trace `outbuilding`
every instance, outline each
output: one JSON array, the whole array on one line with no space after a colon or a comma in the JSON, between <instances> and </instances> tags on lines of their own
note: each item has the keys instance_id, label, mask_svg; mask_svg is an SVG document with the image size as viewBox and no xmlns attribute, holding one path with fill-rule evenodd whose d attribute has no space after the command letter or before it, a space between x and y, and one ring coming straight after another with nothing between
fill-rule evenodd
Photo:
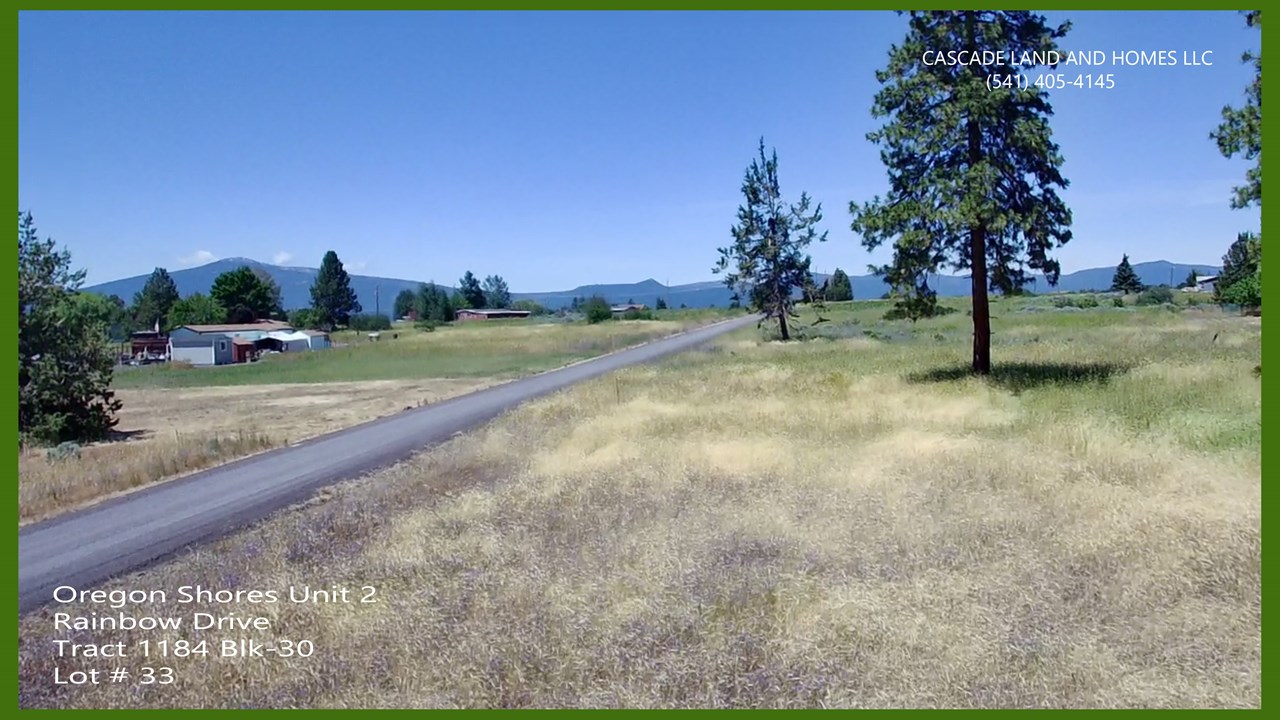
<instances>
[{"instance_id":1,"label":"outbuilding","mask_svg":"<svg viewBox=\"0 0 1280 720\"><path fill-rule=\"evenodd\" d=\"M469 309L459 309L456 313L456 319L459 321L468 321L498 319L525 318L530 316L532 312L525 310L501 309Z\"/></svg>"},{"instance_id":2,"label":"outbuilding","mask_svg":"<svg viewBox=\"0 0 1280 720\"><path fill-rule=\"evenodd\" d=\"M205 325L183 325L170 332L168 341L170 360L204 366L228 364L247 361L254 353L265 345L283 342L270 336L274 334L279 338L292 338L294 331L290 325L276 321L261 321L257 323ZM304 345L302 349L310 349L306 342L306 336L302 336Z\"/></svg>"}]
</instances>

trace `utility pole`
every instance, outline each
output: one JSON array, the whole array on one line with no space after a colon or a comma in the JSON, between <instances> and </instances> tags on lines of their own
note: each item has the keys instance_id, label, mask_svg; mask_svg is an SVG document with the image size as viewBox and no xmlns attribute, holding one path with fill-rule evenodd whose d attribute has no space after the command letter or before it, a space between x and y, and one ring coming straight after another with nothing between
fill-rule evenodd
<instances>
[{"instance_id":1,"label":"utility pole","mask_svg":"<svg viewBox=\"0 0 1280 720\"><path fill-rule=\"evenodd\" d=\"M375 314L380 314L380 285L375 285Z\"/></svg>"}]
</instances>

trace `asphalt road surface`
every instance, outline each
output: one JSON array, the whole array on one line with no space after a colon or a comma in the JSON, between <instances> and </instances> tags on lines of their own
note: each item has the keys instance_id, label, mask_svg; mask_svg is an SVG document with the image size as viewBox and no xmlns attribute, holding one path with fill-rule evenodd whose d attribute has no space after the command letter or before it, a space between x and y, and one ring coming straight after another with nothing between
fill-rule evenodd
<instances>
[{"instance_id":1,"label":"asphalt road surface","mask_svg":"<svg viewBox=\"0 0 1280 720\"><path fill-rule=\"evenodd\" d=\"M82 589L167 558L191 544L213 540L312 495L320 487L358 476L399 461L483 423L524 402L613 371L686 350L725 333L757 322L753 315L716 324L553 371L539 374L391 416L214 468L19 529L19 614L51 601L54 588L67 585Z\"/></svg>"}]
</instances>

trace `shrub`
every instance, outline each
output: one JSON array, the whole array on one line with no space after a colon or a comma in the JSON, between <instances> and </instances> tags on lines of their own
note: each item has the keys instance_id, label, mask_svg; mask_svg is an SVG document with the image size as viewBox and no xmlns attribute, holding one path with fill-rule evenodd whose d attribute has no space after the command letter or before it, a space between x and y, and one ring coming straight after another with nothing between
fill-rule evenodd
<instances>
[{"instance_id":1,"label":"shrub","mask_svg":"<svg viewBox=\"0 0 1280 720\"><path fill-rule=\"evenodd\" d=\"M49 462L56 462L79 458L80 454L81 446L74 442L66 441L46 450L46 460Z\"/></svg>"},{"instance_id":2,"label":"shrub","mask_svg":"<svg viewBox=\"0 0 1280 720\"><path fill-rule=\"evenodd\" d=\"M382 331L391 329L391 321L389 317L380 313L363 313L350 316L348 326L352 330L364 332L371 332Z\"/></svg>"},{"instance_id":3,"label":"shrub","mask_svg":"<svg viewBox=\"0 0 1280 720\"><path fill-rule=\"evenodd\" d=\"M1145 306L1160 305L1174 302L1174 296L1172 290L1166 286L1157 286L1146 289L1139 294L1136 301L1136 305Z\"/></svg>"},{"instance_id":4,"label":"shrub","mask_svg":"<svg viewBox=\"0 0 1280 720\"><path fill-rule=\"evenodd\" d=\"M419 320L415 324L415 328L429 332L433 332L439 324L433 319L428 318Z\"/></svg>"},{"instance_id":5,"label":"shrub","mask_svg":"<svg viewBox=\"0 0 1280 720\"><path fill-rule=\"evenodd\" d=\"M630 320L653 320L654 318L653 314L650 310L646 309L644 310L630 310L624 313L623 319Z\"/></svg>"},{"instance_id":6,"label":"shrub","mask_svg":"<svg viewBox=\"0 0 1280 720\"><path fill-rule=\"evenodd\" d=\"M581 307L587 316L588 323L593 324L612 319L613 315L610 304L603 298L598 296L594 296L588 300Z\"/></svg>"},{"instance_id":7,"label":"shrub","mask_svg":"<svg viewBox=\"0 0 1280 720\"><path fill-rule=\"evenodd\" d=\"M1225 304L1236 305L1245 308L1261 307L1261 286L1257 275L1250 275L1226 288L1220 293L1221 299Z\"/></svg>"},{"instance_id":8,"label":"shrub","mask_svg":"<svg viewBox=\"0 0 1280 720\"><path fill-rule=\"evenodd\" d=\"M1095 296L1087 295L1077 299L1076 306L1083 309L1094 308L1099 307L1099 301Z\"/></svg>"},{"instance_id":9,"label":"shrub","mask_svg":"<svg viewBox=\"0 0 1280 720\"><path fill-rule=\"evenodd\" d=\"M1125 307L1125 303L1123 297L1118 296L1112 298L1112 303L1114 307L1121 308Z\"/></svg>"}]
</instances>

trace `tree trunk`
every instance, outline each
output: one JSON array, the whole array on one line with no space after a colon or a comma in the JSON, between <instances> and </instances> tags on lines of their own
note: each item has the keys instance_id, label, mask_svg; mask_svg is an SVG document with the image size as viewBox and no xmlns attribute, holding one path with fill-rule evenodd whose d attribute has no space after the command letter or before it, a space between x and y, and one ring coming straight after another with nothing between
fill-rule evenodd
<instances>
[{"instance_id":1,"label":"tree trunk","mask_svg":"<svg viewBox=\"0 0 1280 720\"><path fill-rule=\"evenodd\" d=\"M987 229L984 221L979 218L970 229L972 317L974 326L972 368L975 374L987 376L990 372L990 321L988 297L988 273L986 261L986 239ZM970 117L967 122L969 166L971 172L982 161L981 130L978 119Z\"/></svg>"},{"instance_id":2,"label":"tree trunk","mask_svg":"<svg viewBox=\"0 0 1280 720\"><path fill-rule=\"evenodd\" d=\"M780 326L781 339L784 341L789 341L790 337L787 322L785 307L782 312L778 315Z\"/></svg>"}]
</instances>

